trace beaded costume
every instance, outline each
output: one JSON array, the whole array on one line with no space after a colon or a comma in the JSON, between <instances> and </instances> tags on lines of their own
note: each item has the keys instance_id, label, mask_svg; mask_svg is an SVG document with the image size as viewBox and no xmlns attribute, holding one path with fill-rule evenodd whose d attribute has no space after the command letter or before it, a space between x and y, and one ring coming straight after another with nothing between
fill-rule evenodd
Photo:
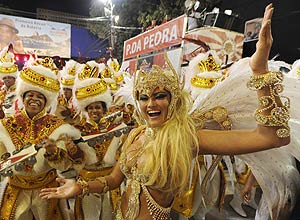
<instances>
[{"instance_id":1,"label":"beaded costume","mask_svg":"<svg viewBox=\"0 0 300 220\"><path fill-rule=\"evenodd\" d=\"M300 160L300 152L297 143L299 143L297 132L300 128L299 119L299 115L297 112L300 107L297 100L300 83L295 80L285 76L283 83L285 87L283 95L289 97L292 101L290 106L291 119L289 123L291 130L286 123L286 111L282 111L283 114L282 123L284 123L284 132L278 132L279 137L283 134L285 135L291 131L291 143L286 147L270 149L265 151L234 156L239 158L249 166L263 192L267 213L276 220L279 211L289 200L293 205L300 188L299 184L300 180L299 174L294 165L294 158ZM233 64L228 71L228 77L218 85L213 88L203 100L202 96L195 100L192 112L196 110L202 112L204 112L218 105L224 106L228 111L228 115L232 121L232 129L253 129L256 125L253 116L257 107L257 99L254 92L246 87L252 72L249 66L249 58L244 58ZM269 61L269 67L271 71L278 71L280 66L274 62Z\"/></svg>"},{"instance_id":2,"label":"beaded costume","mask_svg":"<svg viewBox=\"0 0 300 220\"><path fill-rule=\"evenodd\" d=\"M154 199L149 192L145 184L147 181L147 176L144 175L138 167L138 163L137 159L143 154L145 149L141 147L132 160L127 160L126 155L126 149L134 140L136 138L144 132L145 132L146 126L141 126L135 130L130 134L125 143L124 150L121 154L120 159L120 167L122 172L125 176L127 180L126 188L131 187L131 193L129 199L128 208L125 212L125 217L122 216L122 212L118 206L116 220L127 219L134 219L138 216L140 207L140 195L142 192L145 196L148 210L153 219L165 220L169 220L170 216L171 206L166 208L159 205Z\"/></svg>"},{"instance_id":3,"label":"beaded costume","mask_svg":"<svg viewBox=\"0 0 300 220\"><path fill-rule=\"evenodd\" d=\"M299 184L299 175L293 165L293 157L300 159L300 155L299 148L295 147L299 140L294 133L291 144L286 147L238 156L250 166L252 171L263 191L264 197L266 199L270 215L275 218L279 215L278 210L283 207L290 201L295 202L295 197L300 189ZM228 111L228 115L232 122L233 129L250 129L255 128L256 124L253 115L257 107L257 96L247 88L247 82L252 72L249 66L249 59L243 59L232 65L229 71L228 77L214 87L204 97L199 97L195 101L192 109L191 114L208 112L218 106L222 106ZM123 216L120 208L118 212L118 219L135 219L128 216L138 216L138 210L140 206L139 196L142 191L142 187L143 183L147 182L147 178L137 169L133 166L130 171L126 166L126 160L123 152L121 156L121 168L123 173L129 179L129 184L133 189L129 199L129 204L134 206L129 206L128 210L123 210ZM299 128L299 114L295 113L300 107L296 104L290 106L287 100L282 108L281 115L277 111L274 115L276 121L274 122L271 115L263 120L257 119L259 123L265 126L284 126L284 129L277 131L278 137L285 137L296 132ZM134 86L134 95L137 100L140 93L150 96L154 89L159 86L164 87L158 81L163 82L168 75L161 74L155 82L155 72L162 72L162 70L154 66L154 74L150 76L142 72L138 73L139 77ZM266 99L274 100L274 96L281 97L280 93L283 88L276 83L281 83L281 79L276 80L274 88L272 84L273 76L269 83L265 77L263 86L269 86L271 95L260 98L260 104L262 109L258 111L259 115L266 108L273 108L274 102L267 102ZM286 78L285 87L286 85L285 95L293 99L297 96L297 89L299 89L299 83L294 80ZM170 92L172 97L178 98L177 93L180 88L171 87ZM130 136L128 144L141 132L143 128L139 128L135 133ZM291 119L290 124L291 130L287 124L289 107L291 107ZM172 114L174 106L170 104L168 113ZM174 80L170 77L169 89L173 84ZM265 76L255 77L259 80ZM272 104L270 107L266 107L267 103ZM271 71L279 71L276 69L271 69ZM152 80L154 83L146 84ZM225 122L228 126L231 123ZM267 187L269 183L272 187ZM268 164L264 163L267 159ZM138 84L142 81L142 85Z\"/></svg>"},{"instance_id":4,"label":"beaded costume","mask_svg":"<svg viewBox=\"0 0 300 220\"><path fill-rule=\"evenodd\" d=\"M53 187L58 186L58 184L55 180L57 176L56 171L54 168L67 169L72 166L72 161L69 160L65 151L61 151L60 159L52 162L47 163L44 158L45 149L41 149L35 157L37 162L33 164L27 164L26 160L18 165L23 167L23 169L19 170L14 169L14 175L9 178L7 187L3 193L1 205L1 217L6 220L10 219L21 218L30 219L29 214L27 218L20 210L25 210L29 203L24 195L37 194L41 188L46 186ZM6 147L9 152L16 150L21 150L25 144L40 144L45 138L57 135L57 132L62 133L66 129L70 131L70 127L63 125L62 121L56 117L45 113L44 111L37 115L32 120L27 116L26 112L22 110L22 111L13 116L1 120L0 127L1 135L0 140ZM50 220L55 219L64 219L61 207L57 204L60 202L56 199L52 201L45 202L36 195L36 201L30 206L34 207L38 206L45 212L40 214L40 219ZM24 196L23 199L19 199L20 196Z\"/></svg>"},{"instance_id":5,"label":"beaded costume","mask_svg":"<svg viewBox=\"0 0 300 220\"><path fill-rule=\"evenodd\" d=\"M21 101L26 100L27 104L22 110L7 118L0 120L0 154L7 152L17 152L29 144L39 144L43 146L46 139L52 139L56 145L56 151L50 154L42 147L33 157L18 163L12 168L13 174L1 183L3 187L1 194L1 218L5 220L24 219L28 220L33 219L46 220L59 219L69 219L69 211L66 205L66 201L56 199L49 201L41 199L38 195L42 187L55 187L59 185L55 180L57 176L57 170L64 171L74 167L81 168L83 164L94 163L94 157L88 156L91 150L85 143L79 143L75 146L76 152L69 152L68 145L64 137L68 137L72 140L77 140L81 138L80 131L47 112L56 102L57 95L59 88L59 83L56 76L56 69L51 58L46 58L42 60L37 60L24 68L20 73L17 79L17 86L16 93ZM44 96L44 104L38 97L31 97L31 93L27 96L26 93L30 91L35 92ZM40 107L39 111L31 111L31 106ZM30 110L26 109L27 106Z\"/></svg>"},{"instance_id":6,"label":"beaded costume","mask_svg":"<svg viewBox=\"0 0 300 220\"><path fill-rule=\"evenodd\" d=\"M99 127L94 121L89 119L85 121L82 121L81 124L76 126L81 132L83 136L86 135L99 134L103 134L98 138L94 138L88 141L89 146L93 147L95 151L95 155L97 158L97 162L81 169L79 173L80 177L86 181L93 180L99 177L102 177L111 173L114 164L119 155L120 147L124 137L121 132L119 137L115 136L113 132L110 134L106 134L109 130L113 129L117 129L120 124L112 124L108 129ZM75 218L80 220L83 216L83 213L86 213L88 209L88 206L93 207L90 205L92 203L101 205L101 203L108 203L109 206L102 206L108 208L109 210L111 205L112 207L111 213L116 206L118 200L120 196L120 189L118 188L105 194L106 195L95 194L96 201L92 201L93 194L89 194L82 198L80 197L76 197L75 208ZM103 213L108 213L108 210L103 210L98 214L102 213L103 219L106 218L111 218L111 216L107 216ZM81 211L83 206L83 201L84 201L85 212ZM95 217L95 213L93 211L93 218Z\"/></svg>"},{"instance_id":7,"label":"beaded costume","mask_svg":"<svg viewBox=\"0 0 300 220\"><path fill-rule=\"evenodd\" d=\"M15 92L16 88L15 85L14 85L9 88L8 89L5 85L1 88L0 93L0 102L2 105L2 106L5 116L9 116L13 114L14 114L15 111L18 110L18 106L16 93Z\"/></svg>"},{"instance_id":8,"label":"beaded costume","mask_svg":"<svg viewBox=\"0 0 300 220\"><path fill-rule=\"evenodd\" d=\"M16 88L15 84L11 85L10 85L9 89L5 84L1 87L0 94L0 111L3 111L4 116L9 116L14 114L18 109L17 97L16 92ZM15 62L14 58L14 54L10 52L8 47L4 47L0 52L0 80L2 80L6 77L7 78L8 77L16 79L17 76L19 71L18 70L18 66L13 62Z\"/></svg>"},{"instance_id":9,"label":"beaded costume","mask_svg":"<svg viewBox=\"0 0 300 220\"><path fill-rule=\"evenodd\" d=\"M89 61L84 66L75 79L74 90L74 104L78 111L81 112L83 118L79 124L75 125L84 137L88 138L93 135L100 135L87 140L87 143L95 150L94 155L98 160L94 163L83 167L79 172L79 179L86 181L98 179L110 174L119 156L122 143L124 138L124 134L128 132L127 128L121 121L115 120L121 117L121 113L114 112L110 115L105 116L107 110L111 105L112 99L110 87L102 78L100 74L104 71L105 67L103 63L99 64L94 61ZM83 219L88 220L101 219L106 220L113 219L113 212L120 197L120 188L118 188L109 192L100 194L96 193L90 193L82 197L76 197L75 206L75 220ZM98 122L96 122L91 119L87 110L88 106L96 103L101 103L103 117L102 115Z\"/></svg>"}]
</instances>

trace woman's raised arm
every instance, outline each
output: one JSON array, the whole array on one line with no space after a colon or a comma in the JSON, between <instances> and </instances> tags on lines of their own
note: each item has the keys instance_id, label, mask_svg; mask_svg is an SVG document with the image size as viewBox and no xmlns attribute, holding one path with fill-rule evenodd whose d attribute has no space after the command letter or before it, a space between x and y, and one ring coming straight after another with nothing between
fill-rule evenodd
<instances>
[{"instance_id":1,"label":"woman's raised arm","mask_svg":"<svg viewBox=\"0 0 300 220\"><path fill-rule=\"evenodd\" d=\"M250 78L248 85L249 89L257 91L259 106L255 113L255 118L258 124L256 129L252 130L213 131L204 129L198 131L200 153L217 154L241 154L259 151L281 146L288 144L290 140L289 133L288 118L289 120L289 101L282 103L279 94L282 89L281 85L282 79L282 73L269 71L268 66L268 59L273 40L271 32L271 20L273 12L273 7L270 3L265 9L264 15L258 41L256 46L256 50L250 60L250 64L253 74Z\"/></svg>"}]
</instances>

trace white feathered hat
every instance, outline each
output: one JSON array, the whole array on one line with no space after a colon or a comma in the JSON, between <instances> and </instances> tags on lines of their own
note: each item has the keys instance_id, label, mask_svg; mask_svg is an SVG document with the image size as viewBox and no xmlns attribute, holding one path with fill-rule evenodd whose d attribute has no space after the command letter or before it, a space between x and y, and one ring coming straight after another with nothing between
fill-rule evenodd
<instances>
[{"instance_id":1,"label":"white feathered hat","mask_svg":"<svg viewBox=\"0 0 300 220\"><path fill-rule=\"evenodd\" d=\"M133 92L134 82L134 78L130 73L124 72L123 71L124 77L122 78L124 78L122 86L118 89L114 95L114 102L120 102L118 103L120 106L122 102L124 102L126 106L128 104L135 106L136 102L134 100Z\"/></svg>"},{"instance_id":2,"label":"white feathered hat","mask_svg":"<svg viewBox=\"0 0 300 220\"><path fill-rule=\"evenodd\" d=\"M107 66L112 70L116 72L119 71L120 67L120 65L117 59L113 58L110 58L107 62Z\"/></svg>"},{"instance_id":3,"label":"white feathered hat","mask_svg":"<svg viewBox=\"0 0 300 220\"><path fill-rule=\"evenodd\" d=\"M111 106L112 98L111 92L106 82L100 77L100 73L105 69L105 64L99 64L94 61L88 61L84 66L81 71L76 77L73 92L74 102L73 102L77 109L81 111L87 118L88 116L87 112L86 107L92 103L100 101L104 102L108 108Z\"/></svg>"},{"instance_id":4,"label":"white feathered hat","mask_svg":"<svg viewBox=\"0 0 300 220\"><path fill-rule=\"evenodd\" d=\"M188 67L186 71L185 80L185 89L190 92L193 99L197 98L199 95L203 95L219 81L222 79L223 75L221 69L221 62L218 58L215 51L210 50L209 52L199 54L190 61Z\"/></svg>"},{"instance_id":5,"label":"white feathered hat","mask_svg":"<svg viewBox=\"0 0 300 220\"><path fill-rule=\"evenodd\" d=\"M111 58L107 61L105 69L102 70L100 74L102 79L104 79L110 88L110 90L114 93L116 92L123 83L124 77L124 72L122 71L120 71L120 66L118 60L114 58Z\"/></svg>"},{"instance_id":6,"label":"white feathered hat","mask_svg":"<svg viewBox=\"0 0 300 220\"><path fill-rule=\"evenodd\" d=\"M60 84L57 75L58 71L52 59L48 57L43 59L37 59L30 64L26 65L26 67L21 70L17 79L16 86L16 92L19 97L19 99L22 103L24 93L31 90L41 92L46 98L46 109L48 110L49 107L51 107L51 111L55 110L57 99L60 88Z\"/></svg>"},{"instance_id":7,"label":"white feathered hat","mask_svg":"<svg viewBox=\"0 0 300 220\"><path fill-rule=\"evenodd\" d=\"M0 51L0 79L2 79L6 76L11 76L17 78L18 73L18 71L19 73L17 64L15 64L14 55L13 53L9 51L9 46L5 47Z\"/></svg>"},{"instance_id":8,"label":"white feathered hat","mask_svg":"<svg viewBox=\"0 0 300 220\"><path fill-rule=\"evenodd\" d=\"M61 85L61 89L64 88L68 88L73 89L74 85L75 78L78 73L82 70L82 65L74 60L68 60L62 70L59 73L59 80Z\"/></svg>"}]
</instances>

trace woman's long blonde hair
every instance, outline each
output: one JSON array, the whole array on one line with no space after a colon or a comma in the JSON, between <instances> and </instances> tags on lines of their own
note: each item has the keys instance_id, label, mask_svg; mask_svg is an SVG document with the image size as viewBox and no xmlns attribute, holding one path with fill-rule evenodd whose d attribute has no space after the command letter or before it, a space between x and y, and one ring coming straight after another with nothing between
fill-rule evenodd
<instances>
[{"instance_id":1,"label":"woman's long blonde hair","mask_svg":"<svg viewBox=\"0 0 300 220\"><path fill-rule=\"evenodd\" d=\"M149 157L143 168L143 173L147 175L149 179L146 185L152 186L158 189L166 191L174 191L181 190L185 187L189 177L192 159L192 147L197 146L198 144L198 140L196 134L196 128L193 121L188 113L189 108L191 105L191 99L189 95L186 91L183 90L177 101L171 117L158 131L154 140L148 143L147 148L149 151Z\"/></svg>"}]
</instances>

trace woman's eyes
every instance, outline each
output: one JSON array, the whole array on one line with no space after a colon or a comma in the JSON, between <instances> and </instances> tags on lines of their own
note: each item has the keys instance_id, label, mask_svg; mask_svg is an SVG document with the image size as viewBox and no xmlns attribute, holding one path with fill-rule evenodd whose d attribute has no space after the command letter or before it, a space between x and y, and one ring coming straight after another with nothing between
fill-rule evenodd
<instances>
[{"instance_id":1,"label":"woman's eyes","mask_svg":"<svg viewBox=\"0 0 300 220\"><path fill-rule=\"evenodd\" d=\"M161 92L163 93L159 93L153 94L152 98L153 97L155 99L156 99L160 100L165 98L169 95L167 93ZM140 96L139 100L144 101L146 101L150 98L146 95L140 95Z\"/></svg>"},{"instance_id":2,"label":"woman's eyes","mask_svg":"<svg viewBox=\"0 0 300 220\"><path fill-rule=\"evenodd\" d=\"M139 98L139 100L143 101L147 101L149 99L148 96L144 95L141 95Z\"/></svg>"},{"instance_id":3,"label":"woman's eyes","mask_svg":"<svg viewBox=\"0 0 300 220\"><path fill-rule=\"evenodd\" d=\"M154 98L155 96L155 99L165 99L163 98L167 97L167 93L159 93L155 94Z\"/></svg>"}]
</instances>

